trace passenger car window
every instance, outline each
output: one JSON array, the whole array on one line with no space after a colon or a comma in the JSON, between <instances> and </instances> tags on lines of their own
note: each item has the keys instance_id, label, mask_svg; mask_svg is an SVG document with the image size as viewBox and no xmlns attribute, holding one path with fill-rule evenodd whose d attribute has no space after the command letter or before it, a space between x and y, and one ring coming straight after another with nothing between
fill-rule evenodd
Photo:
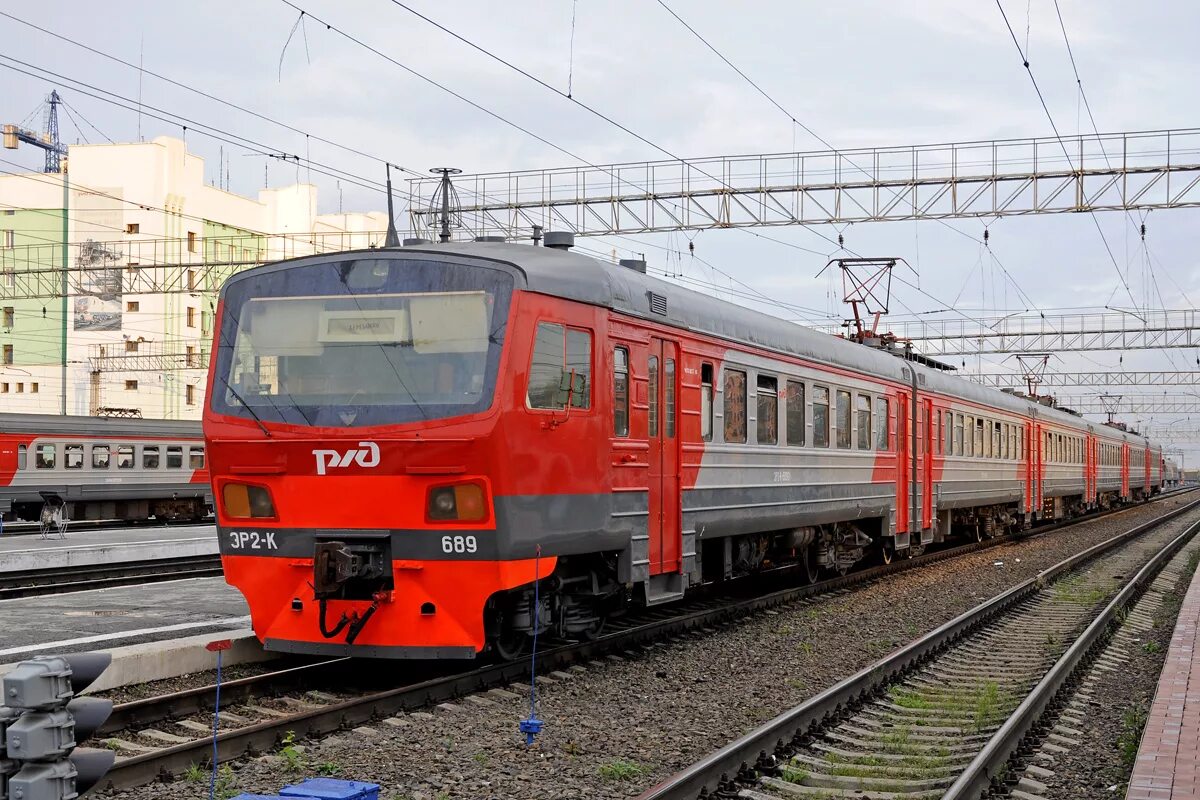
<instances>
[{"instance_id":1,"label":"passenger car window","mask_svg":"<svg viewBox=\"0 0 1200 800\"><path fill-rule=\"evenodd\" d=\"M83 465L84 455L84 448L82 444L68 444L64 446L64 466L68 469L81 469Z\"/></svg>"},{"instance_id":2,"label":"passenger car window","mask_svg":"<svg viewBox=\"0 0 1200 800\"><path fill-rule=\"evenodd\" d=\"M778 379L771 376L758 375L757 381L756 432L758 444L776 444L778 440Z\"/></svg>"},{"instance_id":3,"label":"passenger car window","mask_svg":"<svg viewBox=\"0 0 1200 800\"><path fill-rule=\"evenodd\" d=\"M829 388L821 386L813 386L813 426L814 430L813 445L817 447L828 447L830 423L829 418L830 407Z\"/></svg>"},{"instance_id":4,"label":"passenger car window","mask_svg":"<svg viewBox=\"0 0 1200 800\"><path fill-rule=\"evenodd\" d=\"M157 469L160 465L160 451L157 446L153 447L145 446L142 451L143 455L143 469Z\"/></svg>"},{"instance_id":5,"label":"passenger car window","mask_svg":"<svg viewBox=\"0 0 1200 800\"><path fill-rule=\"evenodd\" d=\"M23 470L27 469L27 446L23 444L18 446L18 451L17 466L18 470Z\"/></svg>"},{"instance_id":6,"label":"passenger car window","mask_svg":"<svg viewBox=\"0 0 1200 800\"><path fill-rule=\"evenodd\" d=\"M713 426L713 366L708 363L703 363L701 367L701 437L703 441L711 441Z\"/></svg>"},{"instance_id":7,"label":"passenger car window","mask_svg":"<svg viewBox=\"0 0 1200 800\"><path fill-rule=\"evenodd\" d=\"M555 410L567 408L569 398L571 408L586 409L590 407L590 392L591 334L585 331L565 327L559 323L538 323L528 379L527 401L530 408Z\"/></svg>"},{"instance_id":8,"label":"passenger car window","mask_svg":"<svg viewBox=\"0 0 1200 800\"><path fill-rule=\"evenodd\" d=\"M890 450L890 401L886 398L876 398L875 402L874 431L876 449L882 451Z\"/></svg>"},{"instance_id":9,"label":"passenger car window","mask_svg":"<svg viewBox=\"0 0 1200 800\"><path fill-rule=\"evenodd\" d=\"M858 437L857 446L859 450L871 450L873 445L872 437L873 433L871 422L871 399L868 395L860 395L856 396Z\"/></svg>"},{"instance_id":10,"label":"passenger car window","mask_svg":"<svg viewBox=\"0 0 1200 800\"><path fill-rule=\"evenodd\" d=\"M792 381L786 381L785 413L786 417L786 444L790 446L803 446L805 442L805 386L802 382Z\"/></svg>"},{"instance_id":11,"label":"passenger car window","mask_svg":"<svg viewBox=\"0 0 1200 800\"><path fill-rule=\"evenodd\" d=\"M129 469L134 468L135 462L134 447L131 445L120 445L117 450L117 465L118 469Z\"/></svg>"},{"instance_id":12,"label":"passenger car window","mask_svg":"<svg viewBox=\"0 0 1200 800\"><path fill-rule=\"evenodd\" d=\"M847 449L851 448L852 432L851 397L850 392L839 389L836 393L836 444L839 449Z\"/></svg>"},{"instance_id":13,"label":"passenger car window","mask_svg":"<svg viewBox=\"0 0 1200 800\"><path fill-rule=\"evenodd\" d=\"M110 464L110 449L108 445L93 445L91 450L92 462L92 468L97 469L107 469Z\"/></svg>"},{"instance_id":14,"label":"passenger car window","mask_svg":"<svg viewBox=\"0 0 1200 800\"><path fill-rule=\"evenodd\" d=\"M205 465L205 451L204 447L191 447L189 450L189 468L195 470L203 469Z\"/></svg>"},{"instance_id":15,"label":"passenger car window","mask_svg":"<svg viewBox=\"0 0 1200 800\"><path fill-rule=\"evenodd\" d=\"M56 465L56 445L52 444L38 444L35 450L35 465L37 469L54 469Z\"/></svg>"},{"instance_id":16,"label":"passenger car window","mask_svg":"<svg viewBox=\"0 0 1200 800\"><path fill-rule=\"evenodd\" d=\"M723 399L724 405L724 441L731 443L746 442L747 432L746 373L740 371L726 369L724 375Z\"/></svg>"},{"instance_id":17,"label":"passenger car window","mask_svg":"<svg viewBox=\"0 0 1200 800\"><path fill-rule=\"evenodd\" d=\"M613 382L614 404L614 434L618 436L629 436L629 390L628 367L628 350L623 347L616 347L614 351Z\"/></svg>"},{"instance_id":18,"label":"passenger car window","mask_svg":"<svg viewBox=\"0 0 1200 800\"><path fill-rule=\"evenodd\" d=\"M166 467L172 469L178 469L183 467L183 450L182 446L175 445L166 447Z\"/></svg>"},{"instance_id":19,"label":"passenger car window","mask_svg":"<svg viewBox=\"0 0 1200 800\"><path fill-rule=\"evenodd\" d=\"M964 419L962 414L954 414L954 455L958 456L962 456L964 451Z\"/></svg>"}]
</instances>

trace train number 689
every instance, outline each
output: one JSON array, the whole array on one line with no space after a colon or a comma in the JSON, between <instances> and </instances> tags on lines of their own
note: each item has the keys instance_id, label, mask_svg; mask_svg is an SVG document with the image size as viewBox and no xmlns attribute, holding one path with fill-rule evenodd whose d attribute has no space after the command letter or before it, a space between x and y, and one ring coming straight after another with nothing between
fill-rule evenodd
<instances>
[{"instance_id":1,"label":"train number 689","mask_svg":"<svg viewBox=\"0 0 1200 800\"><path fill-rule=\"evenodd\" d=\"M441 547L444 553L476 553L478 548L476 537L472 535L456 535L452 536L448 535L441 538Z\"/></svg>"}]
</instances>

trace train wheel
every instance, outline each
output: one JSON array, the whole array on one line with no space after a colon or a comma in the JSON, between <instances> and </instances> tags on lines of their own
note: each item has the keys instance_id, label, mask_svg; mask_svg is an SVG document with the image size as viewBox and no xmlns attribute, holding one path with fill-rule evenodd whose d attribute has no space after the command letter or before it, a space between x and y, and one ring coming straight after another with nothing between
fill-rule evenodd
<instances>
[{"instance_id":1,"label":"train wheel","mask_svg":"<svg viewBox=\"0 0 1200 800\"><path fill-rule=\"evenodd\" d=\"M525 633L510 630L499 635L492 640L492 646L498 658L504 661L513 661L523 656L528 648L529 638Z\"/></svg>"},{"instance_id":2,"label":"train wheel","mask_svg":"<svg viewBox=\"0 0 1200 800\"><path fill-rule=\"evenodd\" d=\"M816 583L819 577L819 564L818 566L816 555L812 546L807 546L803 551L802 556L803 574L808 584L812 584Z\"/></svg>"}]
</instances>

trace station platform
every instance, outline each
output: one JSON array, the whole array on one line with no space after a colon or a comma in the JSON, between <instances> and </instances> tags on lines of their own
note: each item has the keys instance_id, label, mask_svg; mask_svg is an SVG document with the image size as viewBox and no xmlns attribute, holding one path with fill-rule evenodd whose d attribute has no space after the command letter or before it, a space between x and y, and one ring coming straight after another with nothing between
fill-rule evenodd
<instances>
[{"instance_id":1,"label":"station platform","mask_svg":"<svg viewBox=\"0 0 1200 800\"><path fill-rule=\"evenodd\" d=\"M218 550L215 528L212 524L189 525L67 530L66 538L43 539L37 535L0 535L0 572L60 568L85 565L110 564L216 554Z\"/></svg>"},{"instance_id":2,"label":"station platform","mask_svg":"<svg viewBox=\"0 0 1200 800\"><path fill-rule=\"evenodd\" d=\"M1200 798L1200 570L1193 578L1182 604L1153 702L1144 730L1126 796L1127 800L1176 800Z\"/></svg>"}]
</instances>

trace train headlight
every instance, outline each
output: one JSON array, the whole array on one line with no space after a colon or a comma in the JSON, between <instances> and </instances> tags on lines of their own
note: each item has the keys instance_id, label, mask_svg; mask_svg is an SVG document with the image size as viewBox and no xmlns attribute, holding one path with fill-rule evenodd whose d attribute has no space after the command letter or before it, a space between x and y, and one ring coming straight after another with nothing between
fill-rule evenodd
<instances>
[{"instance_id":1,"label":"train headlight","mask_svg":"<svg viewBox=\"0 0 1200 800\"><path fill-rule=\"evenodd\" d=\"M246 519L255 518L276 518L276 512L269 490L261 486L237 483L226 483L222 491L225 515L229 517Z\"/></svg>"},{"instance_id":2,"label":"train headlight","mask_svg":"<svg viewBox=\"0 0 1200 800\"><path fill-rule=\"evenodd\" d=\"M473 482L446 486L437 486L429 488L427 506L427 516L430 521L442 522L465 521L479 522L487 518L487 507L485 489L480 485Z\"/></svg>"}]
</instances>

